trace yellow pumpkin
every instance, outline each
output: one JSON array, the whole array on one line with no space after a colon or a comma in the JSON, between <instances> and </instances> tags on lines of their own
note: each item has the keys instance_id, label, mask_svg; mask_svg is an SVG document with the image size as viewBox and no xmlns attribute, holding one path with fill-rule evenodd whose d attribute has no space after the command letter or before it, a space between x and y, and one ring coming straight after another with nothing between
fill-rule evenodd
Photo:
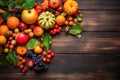
<instances>
[{"instance_id":1,"label":"yellow pumpkin","mask_svg":"<svg viewBox=\"0 0 120 80\"><path fill-rule=\"evenodd\" d=\"M68 0L64 3L64 7L63 7L65 12L69 15L71 15L75 14L78 9L78 3L76 1L72 0Z\"/></svg>"},{"instance_id":2,"label":"yellow pumpkin","mask_svg":"<svg viewBox=\"0 0 120 80\"><path fill-rule=\"evenodd\" d=\"M17 46L16 51L18 55L22 56L26 55L27 51L27 49L23 46Z\"/></svg>"}]
</instances>

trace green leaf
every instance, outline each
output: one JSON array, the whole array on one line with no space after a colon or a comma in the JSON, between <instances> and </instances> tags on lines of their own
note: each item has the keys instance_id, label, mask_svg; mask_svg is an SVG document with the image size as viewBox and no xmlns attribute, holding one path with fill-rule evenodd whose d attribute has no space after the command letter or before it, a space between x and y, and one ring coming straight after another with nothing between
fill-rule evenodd
<instances>
[{"instance_id":1,"label":"green leaf","mask_svg":"<svg viewBox=\"0 0 120 80\"><path fill-rule=\"evenodd\" d=\"M15 1L13 1L8 4L8 9L10 9L14 7L15 5Z\"/></svg>"},{"instance_id":2,"label":"green leaf","mask_svg":"<svg viewBox=\"0 0 120 80\"><path fill-rule=\"evenodd\" d=\"M45 50L49 50L50 46L52 42L52 38L50 34L46 33L45 32L42 36L41 41L42 41L42 45L47 49Z\"/></svg>"},{"instance_id":3,"label":"green leaf","mask_svg":"<svg viewBox=\"0 0 120 80\"><path fill-rule=\"evenodd\" d=\"M24 1L26 0L18 0L17 5L21 5L26 2Z\"/></svg>"},{"instance_id":4,"label":"green leaf","mask_svg":"<svg viewBox=\"0 0 120 80\"><path fill-rule=\"evenodd\" d=\"M38 44L38 40L34 38L30 40L29 40L25 47L28 49L30 49L30 50L35 48Z\"/></svg>"},{"instance_id":5,"label":"green leaf","mask_svg":"<svg viewBox=\"0 0 120 80\"><path fill-rule=\"evenodd\" d=\"M34 6L35 2L35 0L25 0L25 3L20 7L24 9L28 8L32 8Z\"/></svg>"},{"instance_id":6,"label":"green leaf","mask_svg":"<svg viewBox=\"0 0 120 80\"><path fill-rule=\"evenodd\" d=\"M0 66L4 66L8 63L7 62L5 55L1 54L0 55Z\"/></svg>"},{"instance_id":7,"label":"green leaf","mask_svg":"<svg viewBox=\"0 0 120 80\"><path fill-rule=\"evenodd\" d=\"M69 33L73 35L76 35L82 32L83 30L82 26L79 24L75 24L70 28Z\"/></svg>"},{"instance_id":8,"label":"green leaf","mask_svg":"<svg viewBox=\"0 0 120 80\"><path fill-rule=\"evenodd\" d=\"M17 65L17 63L19 60L19 59L16 54L15 52L10 52L6 57L7 60L14 65Z\"/></svg>"},{"instance_id":9,"label":"green leaf","mask_svg":"<svg viewBox=\"0 0 120 80\"><path fill-rule=\"evenodd\" d=\"M2 16L6 21L7 19L7 18L11 16L11 14L7 12L3 13L2 12Z\"/></svg>"},{"instance_id":10,"label":"green leaf","mask_svg":"<svg viewBox=\"0 0 120 80\"><path fill-rule=\"evenodd\" d=\"M83 19L79 16L78 15L76 19L79 21L81 21Z\"/></svg>"}]
</instances>

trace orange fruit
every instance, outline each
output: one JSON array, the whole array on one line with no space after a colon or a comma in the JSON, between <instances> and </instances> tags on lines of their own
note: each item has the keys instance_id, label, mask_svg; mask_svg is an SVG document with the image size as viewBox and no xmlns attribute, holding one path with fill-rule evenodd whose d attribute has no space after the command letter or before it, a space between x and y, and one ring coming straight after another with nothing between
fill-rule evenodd
<instances>
[{"instance_id":1,"label":"orange fruit","mask_svg":"<svg viewBox=\"0 0 120 80\"><path fill-rule=\"evenodd\" d=\"M15 29L17 26L18 28L18 26L20 23L19 19L17 17L13 16L9 17L7 20L7 24L10 29Z\"/></svg>"},{"instance_id":2,"label":"orange fruit","mask_svg":"<svg viewBox=\"0 0 120 80\"><path fill-rule=\"evenodd\" d=\"M4 45L5 44L7 40L5 36L1 35L0 38L0 45Z\"/></svg>"},{"instance_id":3,"label":"orange fruit","mask_svg":"<svg viewBox=\"0 0 120 80\"><path fill-rule=\"evenodd\" d=\"M35 53L38 54L42 53L43 50L42 49L39 45L35 47L34 50Z\"/></svg>"},{"instance_id":4,"label":"orange fruit","mask_svg":"<svg viewBox=\"0 0 120 80\"><path fill-rule=\"evenodd\" d=\"M44 32L43 28L39 27L41 26L37 26L33 29L35 30L33 31L36 36L41 36Z\"/></svg>"},{"instance_id":5,"label":"orange fruit","mask_svg":"<svg viewBox=\"0 0 120 80\"><path fill-rule=\"evenodd\" d=\"M56 23L59 25L63 25L64 24L66 20L64 16L62 15L58 15L56 18Z\"/></svg>"},{"instance_id":6,"label":"orange fruit","mask_svg":"<svg viewBox=\"0 0 120 80\"><path fill-rule=\"evenodd\" d=\"M38 18L38 14L36 10L33 8L29 9L24 9L22 12L21 17L24 22L28 24L32 24L36 22Z\"/></svg>"},{"instance_id":7,"label":"orange fruit","mask_svg":"<svg viewBox=\"0 0 120 80\"><path fill-rule=\"evenodd\" d=\"M0 48L0 53L2 53L3 49L1 45Z\"/></svg>"},{"instance_id":8,"label":"orange fruit","mask_svg":"<svg viewBox=\"0 0 120 80\"><path fill-rule=\"evenodd\" d=\"M5 35L9 30L8 26L4 25L1 25L0 28L0 35Z\"/></svg>"}]
</instances>

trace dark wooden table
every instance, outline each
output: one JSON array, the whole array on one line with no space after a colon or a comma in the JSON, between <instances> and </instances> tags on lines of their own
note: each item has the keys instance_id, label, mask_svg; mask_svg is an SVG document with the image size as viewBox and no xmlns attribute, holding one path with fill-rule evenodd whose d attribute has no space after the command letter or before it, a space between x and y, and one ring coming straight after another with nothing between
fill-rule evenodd
<instances>
[{"instance_id":1,"label":"dark wooden table","mask_svg":"<svg viewBox=\"0 0 120 80\"><path fill-rule=\"evenodd\" d=\"M79 2L80 7L78 7L82 10L83 14L83 20L82 24L84 28L84 31L81 38L76 38L70 35L65 35L65 32L63 32L59 35L55 36L53 40L52 50L56 53L55 57L49 67L49 70L45 73L43 73L37 74L32 71L29 70L27 74L26 75L22 75L22 74L18 68L15 68L11 66L8 66L4 68L0 68L0 80L120 80L119 74L120 72L120 45L120 0L77 0L77 2Z\"/></svg>"}]
</instances>

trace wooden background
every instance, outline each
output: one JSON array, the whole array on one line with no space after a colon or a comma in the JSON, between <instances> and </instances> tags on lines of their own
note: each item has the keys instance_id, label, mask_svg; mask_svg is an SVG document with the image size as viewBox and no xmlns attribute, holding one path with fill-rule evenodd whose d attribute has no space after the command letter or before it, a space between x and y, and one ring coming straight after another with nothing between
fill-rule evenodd
<instances>
[{"instance_id":1,"label":"wooden background","mask_svg":"<svg viewBox=\"0 0 120 80\"><path fill-rule=\"evenodd\" d=\"M79 8L82 10L83 14L83 20L82 24L84 28L84 31L81 38L77 38L70 35L65 35L65 32L63 32L59 35L56 35L53 40L52 50L56 53L52 63L50 64L49 69L46 73L42 73L38 74L34 73L34 71L29 70L27 74L26 75L22 75L22 74L18 68L15 68L11 66L8 66L4 68L0 68L0 80L120 80L119 74L120 72L120 54L119 56L120 50L120 0L75 0L80 3L79 4Z\"/></svg>"}]
</instances>

